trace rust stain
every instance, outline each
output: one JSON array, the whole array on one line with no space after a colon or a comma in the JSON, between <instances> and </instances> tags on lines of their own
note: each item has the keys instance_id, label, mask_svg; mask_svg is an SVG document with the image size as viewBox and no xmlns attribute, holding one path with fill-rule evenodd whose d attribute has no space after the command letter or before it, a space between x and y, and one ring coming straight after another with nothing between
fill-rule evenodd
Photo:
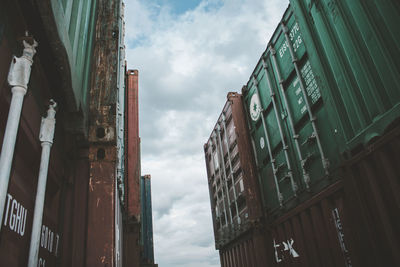
<instances>
[{"instance_id":1,"label":"rust stain","mask_svg":"<svg viewBox=\"0 0 400 267\"><path fill-rule=\"evenodd\" d=\"M97 0L96 37L94 41L93 55L95 59L92 66L91 83L89 95L89 110L90 114L89 123L89 152L91 164L90 173L92 178L90 182L91 190L88 197L88 219L86 255L86 266L114 266L115 257L113 250L115 243L115 226L114 222L115 208L114 200L115 196L115 184L116 140L115 135L116 120L115 111L117 96L116 84L117 80L118 52L118 41L110 35L118 26L118 1Z\"/></svg>"},{"instance_id":2,"label":"rust stain","mask_svg":"<svg viewBox=\"0 0 400 267\"><path fill-rule=\"evenodd\" d=\"M89 180L89 183L90 191L93 191L94 190L93 183L93 177L91 176Z\"/></svg>"},{"instance_id":3,"label":"rust stain","mask_svg":"<svg viewBox=\"0 0 400 267\"><path fill-rule=\"evenodd\" d=\"M127 104L126 111L126 119L125 123L126 131L125 147L126 151L125 165L127 190L126 191L126 198L128 217L139 220L140 216L140 196L139 191L140 169L140 149L139 151L140 143L139 133L138 106L138 70L128 70L126 74L127 76L126 103Z\"/></svg>"}]
</instances>

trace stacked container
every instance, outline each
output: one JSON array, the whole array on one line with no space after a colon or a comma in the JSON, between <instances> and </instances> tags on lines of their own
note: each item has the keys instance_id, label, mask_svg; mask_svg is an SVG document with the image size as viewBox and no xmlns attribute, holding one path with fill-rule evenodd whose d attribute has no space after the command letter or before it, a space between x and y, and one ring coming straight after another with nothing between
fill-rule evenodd
<instances>
[{"instance_id":1,"label":"stacked container","mask_svg":"<svg viewBox=\"0 0 400 267\"><path fill-rule=\"evenodd\" d=\"M140 183L140 193L141 215L141 251L141 267L151 267L156 266L154 263L154 256L153 233L152 212L151 189L151 175L147 174L148 175L141 176Z\"/></svg>"},{"instance_id":2,"label":"stacked container","mask_svg":"<svg viewBox=\"0 0 400 267\"><path fill-rule=\"evenodd\" d=\"M398 215L400 206L393 188L399 188L399 180L394 178L399 171L392 163L390 159L399 157L397 152L389 147L398 145L400 90L398 80L400 69L396 60L400 49L395 22L399 23L399 7L394 2L376 3L372 1L293 1L293 6L288 8L245 87L242 91L259 174L267 222L266 226L271 236L269 248L274 256L267 261L274 264L309 266L393 266L400 264L396 251L400 245L392 236L398 232ZM367 252L373 247L373 253Z\"/></svg>"},{"instance_id":3,"label":"stacked container","mask_svg":"<svg viewBox=\"0 0 400 267\"><path fill-rule=\"evenodd\" d=\"M314 73L299 26L290 8L285 13L281 22L252 74L247 85L243 87L244 105L247 111L251 137L255 150L257 165L261 178L261 186L264 197L264 206L269 216L275 216L283 213L322 188L336 180L335 170L339 161L335 133L327 114L326 106L321 95L320 83Z\"/></svg>"},{"instance_id":4,"label":"stacked container","mask_svg":"<svg viewBox=\"0 0 400 267\"><path fill-rule=\"evenodd\" d=\"M265 261L264 254L265 247L263 234L258 227L262 218L262 209L257 176L242 103L242 95L235 93L228 93L227 101L208 141L204 146L212 211L216 248L220 250L222 266L234 266L231 264L238 264L243 260L237 255L242 255L260 264Z\"/></svg>"},{"instance_id":5,"label":"stacked container","mask_svg":"<svg viewBox=\"0 0 400 267\"><path fill-rule=\"evenodd\" d=\"M395 1L291 0L292 5L286 11L242 92L251 143L247 144L253 151L259 183L262 204L255 203L254 207L263 207L265 221L263 235L266 239L265 260L260 263L247 261L249 256L256 260L258 254L242 254L238 240L220 246L221 261L223 266L399 266L400 262L398 242L400 205L398 194L400 187L399 151L400 137L400 60L400 33L397 26L400 22L400 5ZM229 176L218 170L226 165L224 149L218 154L218 140L221 116L205 148L217 248L221 241L218 235L224 229L230 230L229 204L231 196L224 193L225 184L217 182Z\"/></svg>"}]
</instances>

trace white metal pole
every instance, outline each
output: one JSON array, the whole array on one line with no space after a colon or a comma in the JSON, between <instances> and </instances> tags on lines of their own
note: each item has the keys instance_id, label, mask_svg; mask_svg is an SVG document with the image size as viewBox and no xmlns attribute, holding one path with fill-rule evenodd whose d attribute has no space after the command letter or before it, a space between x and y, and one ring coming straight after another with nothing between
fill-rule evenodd
<instances>
[{"instance_id":1,"label":"white metal pole","mask_svg":"<svg viewBox=\"0 0 400 267\"><path fill-rule=\"evenodd\" d=\"M0 231L2 224L2 219L7 193L13 156L20 118L24 96L26 93L31 71L31 66L33 62L33 57L36 52L35 48L38 45L36 41L33 41L33 44L23 41L24 48L22 56L18 58L14 56L12 60L8 76L8 82L12 88L12 97L5 131L0 158Z\"/></svg>"},{"instance_id":2,"label":"white metal pole","mask_svg":"<svg viewBox=\"0 0 400 267\"><path fill-rule=\"evenodd\" d=\"M42 222L44 206L46 187L47 178L49 161L50 155L50 151L53 141L55 126L55 116L56 112L55 108L57 105L52 99L49 108L47 112L47 117L42 119L40 131L40 139L42 148L42 152L36 196L33 220L31 239L30 243L29 258L28 267L36 267L38 263L38 259L40 239L40 234Z\"/></svg>"}]
</instances>

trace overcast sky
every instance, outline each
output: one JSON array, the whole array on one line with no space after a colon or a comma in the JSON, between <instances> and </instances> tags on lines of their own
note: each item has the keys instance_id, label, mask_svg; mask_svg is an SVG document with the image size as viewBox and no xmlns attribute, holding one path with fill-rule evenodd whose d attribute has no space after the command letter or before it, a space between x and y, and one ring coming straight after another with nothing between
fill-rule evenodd
<instances>
[{"instance_id":1,"label":"overcast sky","mask_svg":"<svg viewBox=\"0 0 400 267\"><path fill-rule=\"evenodd\" d=\"M155 258L160 267L203 267L220 266L218 254L215 250L203 147L209 136L226 100L226 94L230 91L239 91L247 81L261 54L288 5L288 0L125 0L126 39L128 68L139 70L140 135L142 142L141 161L143 174L152 174L153 221L154 229Z\"/></svg>"}]
</instances>

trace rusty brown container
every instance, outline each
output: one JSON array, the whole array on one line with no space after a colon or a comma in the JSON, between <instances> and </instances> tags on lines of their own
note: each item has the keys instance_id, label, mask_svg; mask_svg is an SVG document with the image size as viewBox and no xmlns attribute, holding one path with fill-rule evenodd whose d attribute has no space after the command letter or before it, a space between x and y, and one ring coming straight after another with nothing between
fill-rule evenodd
<instances>
[{"instance_id":1,"label":"rusty brown container","mask_svg":"<svg viewBox=\"0 0 400 267\"><path fill-rule=\"evenodd\" d=\"M252 223L259 220L262 216L262 212L258 181L245 118L242 102L242 96L237 93L228 93L226 103L209 139L204 147L210 196L214 229L215 239L217 249L222 247L251 227Z\"/></svg>"},{"instance_id":2,"label":"rusty brown container","mask_svg":"<svg viewBox=\"0 0 400 267\"><path fill-rule=\"evenodd\" d=\"M339 181L322 191L320 193L279 218L273 222L267 225L267 229L270 233L271 237L268 243L268 250L272 252L272 256L268 261L269 266L330 266L334 267L345 266L354 266L352 252L350 248L350 239L351 227L345 215L346 199L342 182Z\"/></svg>"},{"instance_id":3,"label":"rusty brown container","mask_svg":"<svg viewBox=\"0 0 400 267\"><path fill-rule=\"evenodd\" d=\"M125 142L126 156L125 162L126 166L125 170L126 174L126 192L127 214L129 219L133 219L139 221L140 215L140 195L139 191L140 185L140 170L139 159L140 155L139 126L138 114L139 110L138 101L138 81L139 75L138 70L128 70L126 74L126 111L125 115L126 119L126 138Z\"/></svg>"},{"instance_id":4,"label":"rusty brown container","mask_svg":"<svg viewBox=\"0 0 400 267\"><path fill-rule=\"evenodd\" d=\"M267 259L273 255L268 255L266 247L267 243L265 238L266 234L264 230L257 227L253 227L252 229L243 234L232 242L227 245L219 251L221 266L224 267L266 267Z\"/></svg>"},{"instance_id":5,"label":"rusty brown container","mask_svg":"<svg viewBox=\"0 0 400 267\"><path fill-rule=\"evenodd\" d=\"M0 254L3 266L26 266L27 262L33 217L37 182L39 170L39 164L41 152L38 136L39 132L36 126L41 125L38 122L40 115L34 102L33 97L28 96L25 100L25 104L22 112L20 128L14 154L13 169L11 174L6 203L3 215L3 222L0 238ZM52 148L46 190L45 202L41 233L39 252L39 263L49 266L54 266L59 255L62 239L62 222L64 215L65 199L62 197L65 191L66 166L69 166L62 151L66 150L63 146L62 141L63 137L61 131L55 135L55 140ZM4 99L4 94L0 101L2 107L1 112L7 113L7 109L9 105ZM4 129L2 120L0 129L2 133L0 137L2 141ZM35 129L31 133L30 129Z\"/></svg>"},{"instance_id":6,"label":"rusty brown container","mask_svg":"<svg viewBox=\"0 0 400 267\"><path fill-rule=\"evenodd\" d=\"M35 56L27 92L24 99L12 165L0 236L0 248L1 266L27 266L28 255L32 224L41 152L39 137L39 131L42 117L49 99L53 98L62 105L62 101L56 98L61 94L52 87L59 77L51 70L55 67L48 62L51 54L47 52L46 45L48 41L45 36L38 34L34 38L44 45L37 52ZM65 111L58 111L56 117L57 122L55 135L50 157L44 207L39 250L39 266L55 266L61 257L62 242L67 246L63 238L63 223L67 198L65 199L66 183L70 175L68 169L74 168L74 164L67 158L67 153L72 151L65 145L67 141L64 122ZM7 82L7 76L13 54L21 55L22 46L18 40L29 27L34 32L39 33L42 26L36 16L38 11L28 3L22 8L17 1L2 1L0 5L0 59L0 146L2 145L4 132L7 120L11 97L11 89ZM30 8L31 18L25 16L25 8ZM32 24L28 27L27 22Z\"/></svg>"},{"instance_id":7,"label":"rusty brown container","mask_svg":"<svg viewBox=\"0 0 400 267\"><path fill-rule=\"evenodd\" d=\"M352 159L346 163L344 180L348 197L348 216L353 226L351 230L352 238L352 252L358 256L354 258L354 266L400 266L400 176L400 126L398 122L386 134L367 147Z\"/></svg>"},{"instance_id":8,"label":"rusty brown container","mask_svg":"<svg viewBox=\"0 0 400 267\"><path fill-rule=\"evenodd\" d=\"M3 140L11 96L11 89L7 82L7 76L13 54L20 56L22 50L21 39L27 29L39 43L32 67L27 93L24 99L12 165L0 236L0 248L1 266L27 266L29 248L41 151L39 132L42 117L47 109L49 99L53 98L58 104L54 142L51 149L40 241L38 266L121 266L121 247L124 230L121 224L124 208L119 201L116 177L115 113L116 101L115 91L117 78L116 73L118 54L118 44L115 39L118 27L118 7L121 1L95 1L98 5L94 12L97 16L90 19L96 22L95 60L91 60L91 56L80 58L92 63L92 75L90 95L79 99L86 103L77 113L67 100L65 89L68 85L61 77L60 72L69 73L71 67L62 60L62 53L53 54L60 44L43 24L49 17L43 18L44 14L53 14L48 10L38 9L46 4L39 5L36 1L15 1L7 0L0 3L0 146ZM82 121L82 112L90 114L90 122ZM74 1L79 4L81 9L83 1ZM85 109L86 104L90 104L90 110ZM91 38L89 32L84 38ZM84 31L83 23L79 29Z\"/></svg>"},{"instance_id":9,"label":"rusty brown container","mask_svg":"<svg viewBox=\"0 0 400 267\"><path fill-rule=\"evenodd\" d=\"M128 70L126 73L126 91L125 134L125 186L126 190L125 196L126 210L124 240L124 259L125 265L134 267L140 265L140 180L140 145L138 111L138 70Z\"/></svg>"}]
</instances>

